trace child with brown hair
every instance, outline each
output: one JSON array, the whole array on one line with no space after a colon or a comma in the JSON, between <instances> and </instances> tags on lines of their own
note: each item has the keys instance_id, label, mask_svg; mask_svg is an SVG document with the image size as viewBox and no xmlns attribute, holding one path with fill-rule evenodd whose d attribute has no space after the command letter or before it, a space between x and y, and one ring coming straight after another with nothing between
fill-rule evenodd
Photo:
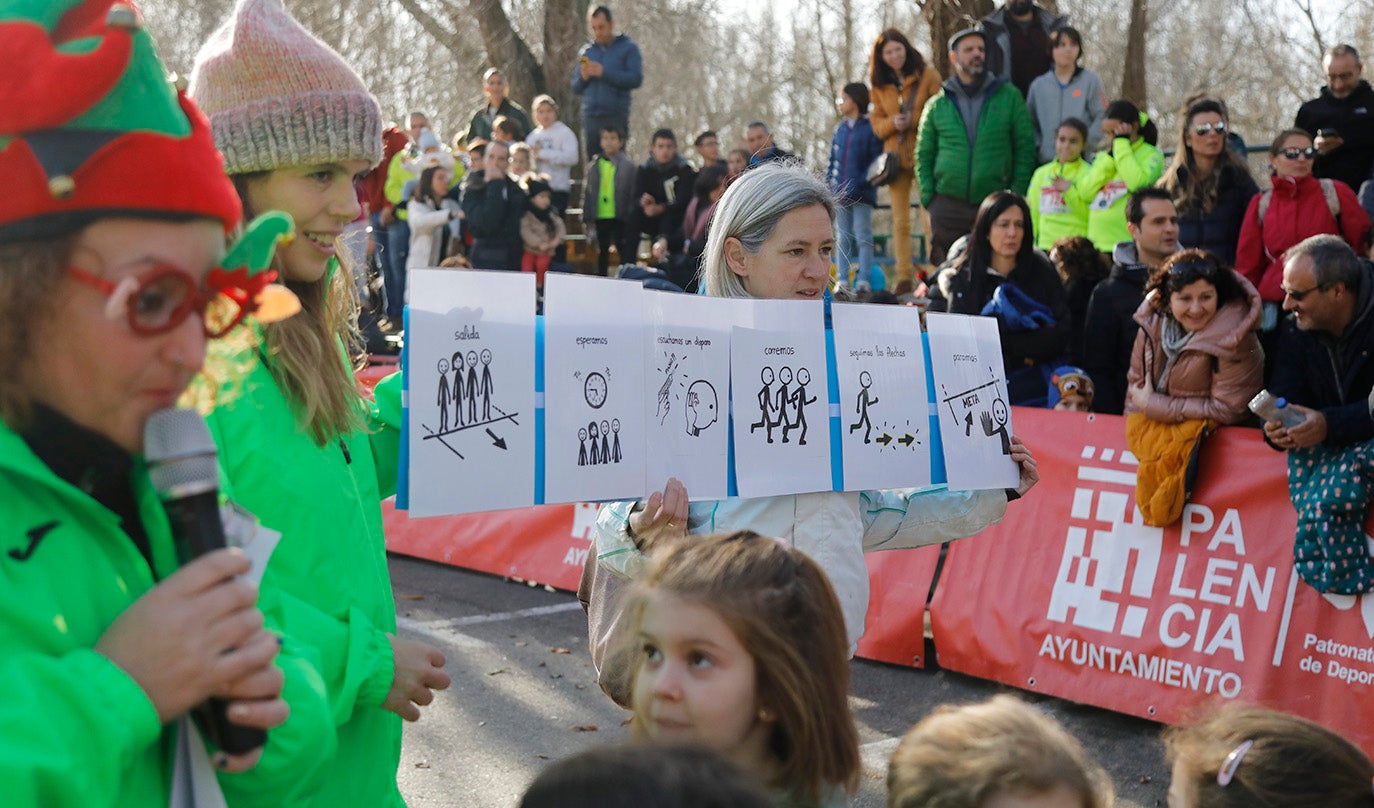
<instances>
[{"instance_id":1,"label":"child with brown hair","mask_svg":"<svg viewBox=\"0 0 1374 808\"><path fill-rule=\"evenodd\" d=\"M746 530L733 533L667 540L655 550L653 566L631 596L628 615L635 630L626 636L641 648L632 686L633 729L637 737L655 741L696 742L723 755L771 789L783 804L793 806L841 806L856 786L860 765L857 733L848 703L848 641L838 601L825 574L813 559L781 542Z\"/></svg>"},{"instance_id":2,"label":"child with brown hair","mask_svg":"<svg viewBox=\"0 0 1374 808\"><path fill-rule=\"evenodd\" d=\"M1170 728L1163 733L1167 759L1173 766L1168 796L1169 808L1246 808L1260 805L1275 808L1366 808L1374 803L1371 787L1374 766L1364 753L1344 737L1309 720L1262 708L1232 705L1191 726Z\"/></svg>"},{"instance_id":3,"label":"child with brown hair","mask_svg":"<svg viewBox=\"0 0 1374 808\"><path fill-rule=\"evenodd\" d=\"M1031 808L1106 808L1113 803L1113 788L1104 770L1089 758L1079 742L1056 721L1013 695L999 695L986 702L962 706L944 705L909 731L892 755L888 775L888 808Z\"/></svg>"}]
</instances>

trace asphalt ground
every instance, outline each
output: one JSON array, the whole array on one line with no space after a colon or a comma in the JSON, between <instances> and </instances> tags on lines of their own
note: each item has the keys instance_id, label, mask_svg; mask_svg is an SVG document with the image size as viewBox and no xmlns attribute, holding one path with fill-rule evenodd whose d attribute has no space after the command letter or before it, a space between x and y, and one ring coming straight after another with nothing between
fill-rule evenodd
<instances>
[{"instance_id":1,"label":"asphalt ground","mask_svg":"<svg viewBox=\"0 0 1374 808\"><path fill-rule=\"evenodd\" d=\"M400 789L410 806L473 806L477 808L516 806L526 786L550 762L588 748L629 739L628 715L599 690L586 646L586 620L574 595L394 554L390 561L401 634L434 642L444 653L453 684L430 705L419 722L406 725L399 775ZM863 747L864 776L853 806L876 808L885 805L886 761L903 733L940 704L976 702L1006 691L1019 693L1060 720L1111 774L1121 808L1164 806L1169 776L1157 739L1159 724L1065 701L1036 695L939 669L938 664L925 671L856 659L852 664L851 700Z\"/></svg>"}]
</instances>

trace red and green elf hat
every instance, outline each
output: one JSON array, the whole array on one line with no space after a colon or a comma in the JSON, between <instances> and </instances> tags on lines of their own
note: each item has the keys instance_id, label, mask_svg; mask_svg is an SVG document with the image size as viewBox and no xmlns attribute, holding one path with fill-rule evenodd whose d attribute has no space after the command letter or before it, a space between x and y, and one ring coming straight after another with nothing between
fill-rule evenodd
<instances>
[{"instance_id":1,"label":"red and green elf hat","mask_svg":"<svg viewBox=\"0 0 1374 808\"><path fill-rule=\"evenodd\" d=\"M227 233L241 218L241 203L224 170L204 116L166 74L137 10L127 2L108 0L0 0L0 52L13 67L0 76L0 174L5 192L0 195L0 243L57 237L102 217L210 218L222 222Z\"/></svg>"}]
</instances>

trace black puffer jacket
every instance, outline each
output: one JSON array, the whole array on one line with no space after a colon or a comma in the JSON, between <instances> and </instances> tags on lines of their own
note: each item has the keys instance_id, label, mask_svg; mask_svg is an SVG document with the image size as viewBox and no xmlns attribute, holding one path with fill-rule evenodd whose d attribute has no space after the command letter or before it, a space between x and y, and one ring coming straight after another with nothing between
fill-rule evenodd
<instances>
[{"instance_id":1,"label":"black puffer jacket","mask_svg":"<svg viewBox=\"0 0 1374 808\"><path fill-rule=\"evenodd\" d=\"M1144 289L1150 270L1138 261L1134 242L1119 243L1113 254L1114 263L1109 277L1095 287L1089 299L1083 327L1082 365L1094 382L1096 389L1092 410L1100 413L1123 414L1132 350L1139 327L1133 317L1144 297Z\"/></svg>"}]
</instances>

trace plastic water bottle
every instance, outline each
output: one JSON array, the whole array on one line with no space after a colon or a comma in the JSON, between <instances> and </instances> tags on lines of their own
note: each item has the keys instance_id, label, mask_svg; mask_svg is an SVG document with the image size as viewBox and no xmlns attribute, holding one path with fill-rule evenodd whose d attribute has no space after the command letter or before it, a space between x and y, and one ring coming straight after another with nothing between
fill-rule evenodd
<instances>
[{"instance_id":1,"label":"plastic water bottle","mask_svg":"<svg viewBox=\"0 0 1374 808\"><path fill-rule=\"evenodd\" d=\"M1265 421L1278 421L1286 428L1291 428L1300 424L1305 420L1305 416L1289 407L1285 398L1274 396L1266 390L1261 390L1249 403L1249 409Z\"/></svg>"}]
</instances>

